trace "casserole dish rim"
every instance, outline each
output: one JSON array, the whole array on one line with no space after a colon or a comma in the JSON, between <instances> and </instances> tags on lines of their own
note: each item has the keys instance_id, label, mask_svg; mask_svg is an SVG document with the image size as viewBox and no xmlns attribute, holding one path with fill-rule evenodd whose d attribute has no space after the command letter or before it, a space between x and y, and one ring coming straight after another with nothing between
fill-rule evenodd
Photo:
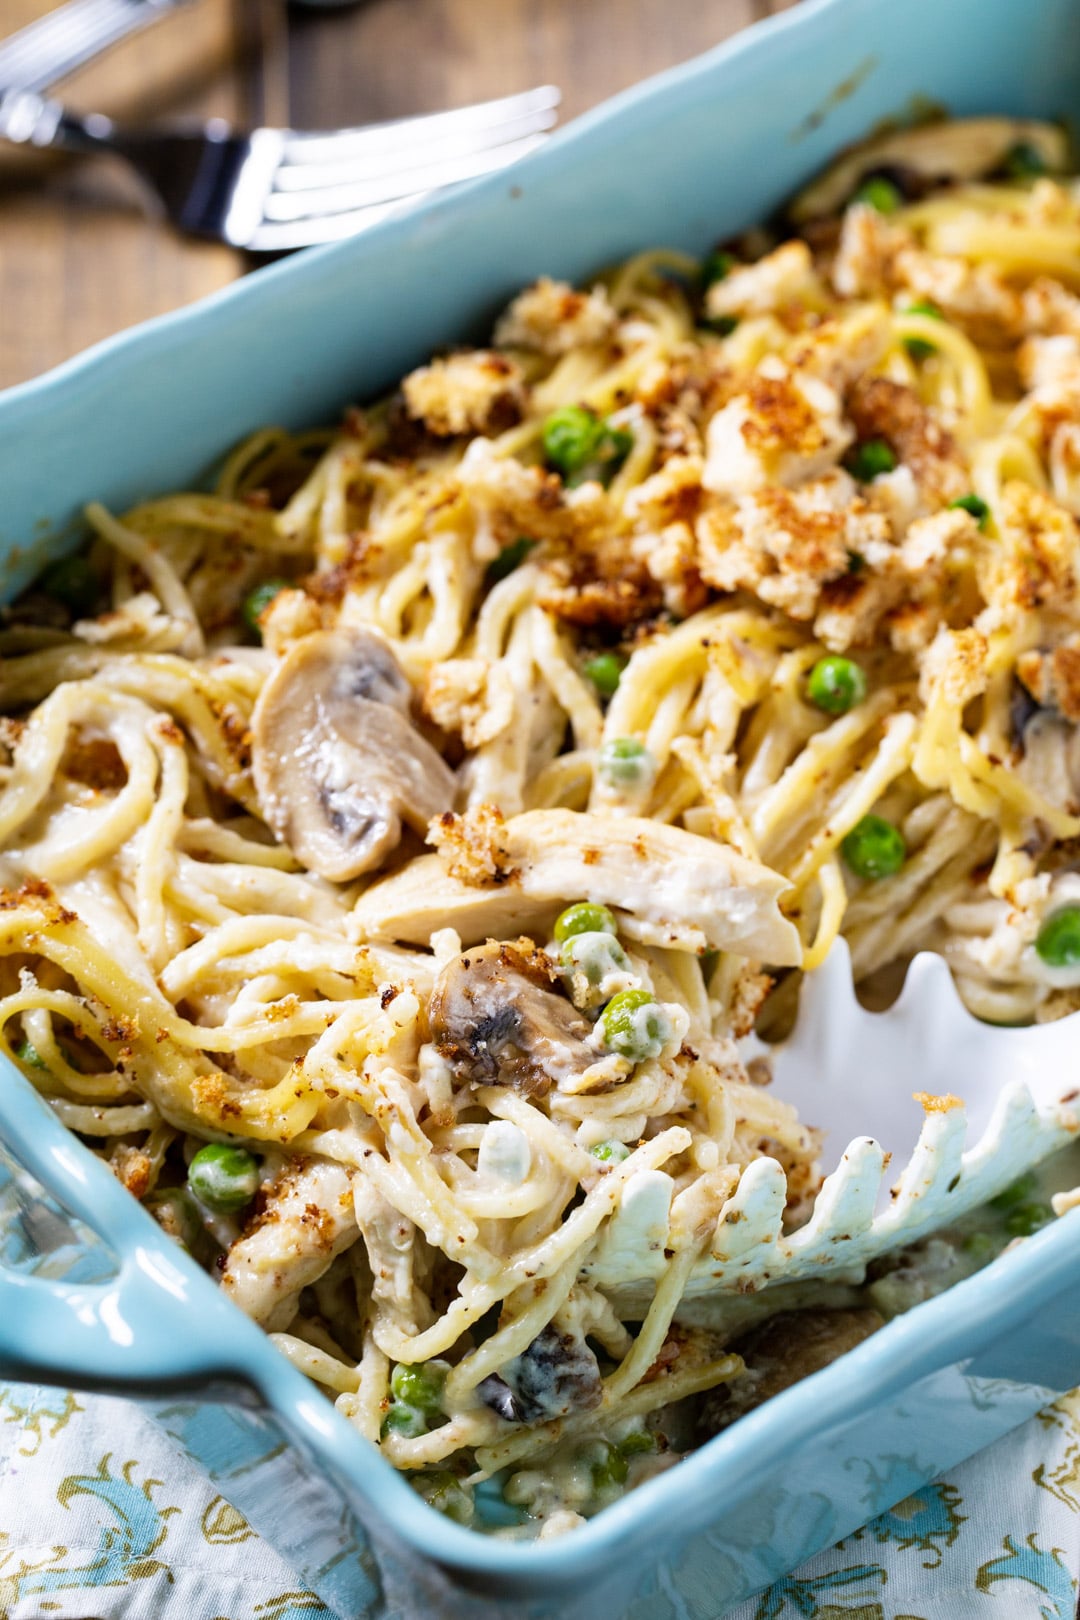
<instances>
[{"instance_id":1,"label":"casserole dish rim","mask_svg":"<svg viewBox=\"0 0 1080 1620\"><path fill-rule=\"evenodd\" d=\"M974 1325L997 1325L984 1344L1009 1331L1004 1312L1025 1301L1033 1308L1062 1291L1079 1265L1072 1253L1075 1212L1012 1255L899 1320L869 1342L745 1418L651 1484L648 1490L614 1504L569 1537L543 1545L497 1541L452 1524L420 1500L394 1468L370 1448L348 1450L361 1438L335 1415L317 1443L330 1448L341 1472L350 1476L376 1513L408 1546L452 1569L479 1574L570 1578L601 1570L649 1511L674 1528L682 1504L697 1535L701 1486L729 1472L742 1490L771 1467L782 1453L836 1422L852 1419L951 1359L971 1354ZM482 179L376 227L369 237L316 249L233 284L206 299L115 335L45 374L0 393L0 429L18 415L40 418L57 392L90 393L102 376L166 359L189 329L213 338L239 309L256 310L284 285L316 279L321 265L350 257L362 267L369 243L406 243L418 224L450 217L474 197L495 197L508 182L506 175ZM870 0L805 0L798 8L749 27L701 56L630 88L570 125L513 172L522 183L559 168L577 140L663 98L672 87L689 87L749 53L755 53L833 13L874 10ZM311 1387L283 1359L259 1330L236 1311L235 1336L238 1346L255 1357L263 1386L297 1423L302 1390L314 1410ZM141 1212L135 1225L140 1251L176 1262L148 1216ZM15 1070L19 1083L67 1144L73 1139ZM112 1180L106 1168L93 1160L93 1173ZM42 1131L42 1141L57 1146L61 1138ZM199 1288L213 1289L209 1279L196 1272ZM0 1323L0 1355L8 1327Z\"/></svg>"}]
</instances>

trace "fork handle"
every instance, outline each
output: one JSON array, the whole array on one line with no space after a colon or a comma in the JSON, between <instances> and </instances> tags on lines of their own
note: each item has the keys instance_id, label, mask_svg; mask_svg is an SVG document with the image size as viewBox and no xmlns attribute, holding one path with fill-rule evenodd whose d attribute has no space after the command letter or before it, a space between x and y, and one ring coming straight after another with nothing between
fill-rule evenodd
<instances>
[{"instance_id":1,"label":"fork handle","mask_svg":"<svg viewBox=\"0 0 1080 1620\"><path fill-rule=\"evenodd\" d=\"M0 93L11 90L41 91L64 78L108 48L165 15L188 4L193 0L70 0L0 43Z\"/></svg>"},{"instance_id":2,"label":"fork handle","mask_svg":"<svg viewBox=\"0 0 1080 1620\"><path fill-rule=\"evenodd\" d=\"M116 129L112 121L102 114L78 115L65 108L61 103L30 91L16 89L0 93L0 137L15 144L88 153L116 150Z\"/></svg>"}]
</instances>

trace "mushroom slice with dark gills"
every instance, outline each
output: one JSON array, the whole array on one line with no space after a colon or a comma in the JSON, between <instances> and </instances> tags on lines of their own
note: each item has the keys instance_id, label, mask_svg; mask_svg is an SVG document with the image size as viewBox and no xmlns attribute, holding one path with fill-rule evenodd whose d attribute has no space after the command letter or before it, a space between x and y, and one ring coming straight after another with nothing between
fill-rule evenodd
<instances>
[{"instance_id":1,"label":"mushroom slice with dark gills","mask_svg":"<svg viewBox=\"0 0 1080 1620\"><path fill-rule=\"evenodd\" d=\"M1010 730L1014 751L1013 768L1022 782L1051 804L1074 815L1080 805L1080 637L1071 636L1055 647L1025 651L1017 661L1010 708Z\"/></svg>"},{"instance_id":2,"label":"mushroom slice with dark gills","mask_svg":"<svg viewBox=\"0 0 1080 1620\"><path fill-rule=\"evenodd\" d=\"M895 182L903 194L918 195L938 184L973 181L999 172L1013 151L1025 151L1047 171L1059 172L1067 166L1068 144L1064 130L1052 124L1001 117L983 117L920 125L879 135L843 154L820 177L798 194L788 209L790 217L796 224L840 212L864 179L882 174Z\"/></svg>"},{"instance_id":3,"label":"mushroom slice with dark gills","mask_svg":"<svg viewBox=\"0 0 1080 1620\"><path fill-rule=\"evenodd\" d=\"M591 1027L565 996L550 988L555 975L546 958L526 941L513 944L491 941L455 956L440 972L431 997L429 1013L432 1037L439 1052L448 1062L457 1083L512 1085L526 1095L541 1096L562 1078L583 1072L599 1056L585 1043Z\"/></svg>"},{"instance_id":4,"label":"mushroom slice with dark gills","mask_svg":"<svg viewBox=\"0 0 1080 1620\"><path fill-rule=\"evenodd\" d=\"M316 632L297 641L273 671L261 693L253 715L253 775L262 813L269 826L310 870L333 881L346 881L379 866L400 839L403 822L423 833L432 817L452 807L456 779L441 757L410 722L410 686L388 645L372 631L355 627Z\"/></svg>"},{"instance_id":5,"label":"mushroom slice with dark gills","mask_svg":"<svg viewBox=\"0 0 1080 1620\"><path fill-rule=\"evenodd\" d=\"M545 1422L576 1412L591 1410L602 1402L603 1386L596 1356L580 1336L562 1331L553 1323L545 1327L520 1355L507 1364L500 1374L491 1375L478 1386L478 1392L485 1403L508 1421Z\"/></svg>"},{"instance_id":6,"label":"mushroom slice with dark gills","mask_svg":"<svg viewBox=\"0 0 1080 1620\"><path fill-rule=\"evenodd\" d=\"M1022 755L1014 767L1016 777L1049 804L1071 815L1080 812L1080 732L1075 724L1055 711L1041 708L1028 718L1023 728Z\"/></svg>"}]
</instances>

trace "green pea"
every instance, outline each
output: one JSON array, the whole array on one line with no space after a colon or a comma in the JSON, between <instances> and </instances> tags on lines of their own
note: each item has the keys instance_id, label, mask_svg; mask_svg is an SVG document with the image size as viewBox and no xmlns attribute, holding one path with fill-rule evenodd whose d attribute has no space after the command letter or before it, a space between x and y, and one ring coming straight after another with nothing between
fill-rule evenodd
<instances>
[{"instance_id":1,"label":"green pea","mask_svg":"<svg viewBox=\"0 0 1080 1620\"><path fill-rule=\"evenodd\" d=\"M907 305L904 313L919 315L940 320L943 319L942 312L933 302L927 299L918 299ZM907 338L904 343L909 354L916 359L926 359L936 351L936 345L922 338Z\"/></svg>"},{"instance_id":2,"label":"green pea","mask_svg":"<svg viewBox=\"0 0 1080 1620\"><path fill-rule=\"evenodd\" d=\"M542 440L545 458L552 467L566 477L580 471L597 453L605 431L603 422L592 411L578 405L568 405L557 410L548 417L543 427Z\"/></svg>"},{"instance_id":3,"label":"green pea","mask_svg":"<svg viewBox=\"0 0 1080 1620\"><path fill-rule=\"evenodd\" d=\"M630 1156L630 1149L622 1142L615 1140L606 1140L596 1144L589 1150L591 1155L601 1162L616 1164L622 1162Z\"/></svg>"},{"instance_id":4,"label":"green pea","mask_svg":"<svg viewBox=\"0 0 1080 1620\"><path fill-rule=\"evenodd\" d=\"M585 407L570 405L555 411L544 423L542 442L546 460L571 486L592 479L606 483L626 458L633 446L633 435L627 428L613 428Z\"/></svg>"},{"instance_id":5,"label":"green pea","mask_svg":"<svg viewBox=\"0 0 1080 1620\"><path fill-rule=\"evenodd\" d=\"M206 1240L205 1230L197 1205L184 1188L167 1188L153 1193L145 1201L145 1206L165 1232L193 1254L203 1246Z\"/></svg>"},{"instance_id":6,"label":"green pea","mask_svg":"<svg viewBox=\"0 0 1080 1620\"><path fill-rule=\"evenodd\" d=\"M381 1428L382 1437L392 1433L408 1439L416 1438L429 1432L430 1426L424 1414L418 1409L408 1404L394 1401L390 1405L383 1418Z\"/></svg>"},{"instance_id":7,"label":"green pea","mask_svg":"<svg viewBox=\"0 0 1080 1620\"><path fill-rule=\"evenodd\" d=\"M651 993L643 989L621 991L610 1001L600 1017L604 1041L609 1049L635 1063L658 1057L671 1035L671 1025L667 1014Z\"/></svg>"},{"instance_id":8,"label":"green pea","mask_svg":"<svg viewBox=\"0 0 1080 1620\"><path fill-rule=\"evenodd\" d=\"M988 504L976 494L972 492L957 498L949 503L949 509L958 509L965 510L976 519L979 529L984 531L990 510Z\"/></svg>"},{"instance_id":9,"label":"green pea","mask_svg":"<svg viewBox=\"0 0 1080 1620\"><path fill-rule=\"evenodd\" d=\"M603 744L599 752L597 769L600 777L610 787L624 789L634 789L649 785L655 776L656 766L654 758L641 742L633 738L615 738Z\"/></svg>"},{"instance_id":10,"label":"green pea","mask_svg":"<svg viewBox=\"0 0 1080 1620\"><path fill-rule=\"evenodd\" d=\"M439 1426L443 1417L442 1393L448 1366L445 1362L434 1361L422 1364L396 1364L391 1375L390 1386L392 1399L383 1421L382 1433L395 1432L406 1438L415 1438Z\"/></svg>"},{"instance_id":11,"label":"green pea","mask_svg":"<svg viewBox=\"0 0 1080 1620\"><path fill-rule=\"evenodd\" d=\"M565 909L556 920L554 927L554 938L560 944L577 934L600 932L617 935L617 925L613 914L604 906L581 901Z\"/></svg>"},{"instance_id":12,"label":"green pea","mask_svg":"<svg viewBox=\"0 0 1080 1620\"><path fill-rule=\"evenodd\" d=\"M273 578L262 582L251 589L244 599L241 611L244 622L250 632L258 639L262 640L262 634L260 620L261 616L280 592L288 587L288 582L279 578Z\"/></svg>"},{"instance_id":13,"label":"green pea","mask_svg":"<svg viewBox=\"0 0 1080 1620\"><path fill-rule=\"evenodd\" d=\"M844 861L855 875L867 880L875 881L896 874L903 867L906 856L906 845L902 833L891 823L876 815L868 815L863 817L842 841L841 850Z\"/></svg>"},{"instance_id":14,"label":"green pea","mask_svg":"<svg viewBox=\"0 0 1080 1620\"><path fill-rule=\"evenodd\" d=\"M708 254L702 262L701 276L703 285L707 288L726 278L736 264L736 258L729 252L717 249Z\"/></svg>"},{"instance_id":15,"label":"green pea","mask_svg":"<svg viewBox=\"0 0 1080 1620\"><path fill-rule=\"evenodd\" d=\"M736 329L739 323L738 318L730 314L725 314L715 317L707 318L704 323L707 328L722 337L730 336Z\"/></svg>"},{"instance_id":16,"label":"green pea","mask_svg":"<svg viewBox=\"0 0 1080 1620\"><path fill-rule=\"evenodd\" d=\"M628 1459L634 1456L652 1453L657 1449L655 1437L646 1431L633 1431L618 1442L618 1450L624 1458Z\"/></svg>"},{"instance_id":17,"label":"green pea","mask_svg":"<svg viewBox=\"0 0 1080 1620\"><path fill-rule=\"evenodd\" d=\"M842 656L830 655L817 661L808 675L806 693L811 703L825 713L835 716L843 715L863 701L867 693L866 677L861 667L855 662Z\"/></svg>"},{"instance_id":18,"label":"green pea","mask_svg":"<svg viewBox=\"0 0 1080 1620\"><path fill-rule=\"evenodd\" d=\"M229 1214L238 1212L251 1202L259 1186L259 1162L247 1149L227 1144L211 1143L201 1148L194 1156L188 1168L188 1184L195 1197L214 1213Z\"/></svg>"},{"instance_id":19,"label":"green pea","mask_svg":"<svg viewBox=\"0 0 1080 1620\"><path fill-rule=\"evenodd\" d=\"M978 1231L969 1234L962 1240L962 1249L972 1259L981 1265L987 1263L994 1258L997 1247L990 1235L984 1232Z\"/></svg>"},{"instance_id":20,"label":"green pea","mask_svg":"<svg viewBox=\"0 0 1080 1620\"><path fill-rule=\"evenodd\" d=\"M1025 180L1045 176L1049 171L1047 162L1040 150L1032 143L1021 141L1014 144L1006 154L1001 166L1001 173L1007 178L1015 180Z\"/></svg>"},{"instance_id":21,"label":"green pea","mask_svg":"<svg viewBox=\"0 0 1080 1620\"><path fill-rule=\"evenodd\" d=\"M885 176L878 175L866 178L852 196L851 202L867 204L883 215L890 215L898 211L903 204L904 198L896 184Z\"/></svg>"},{"instance_id":22,"label":"green pea","mask_svg":"<svg viewBox=\"0 0 1080 1620\"><path fill-rule=\"evenodd\" d=\"M25 1065L45 1072L48 1066L34 1045L28 1040L23 1040L14 1050L14 1054L18 1061Z\"/></svg>"},{"instance_id":23,"label":"green pea","mask_svg":"<svg viewBox=\"0 0 1080 1620\"><path fill-rule=\"evenodd\" d=\"M870 439L856 446L844 460L852 476L861 482L869 482L882 474L890 472L896 468L897 460L895 454L887 442L881 439Z\"/></svg>"},{"instance_id":24,"label":"green pea","mask_svg":"<svg viewBox=\"0 0 1080 1620\"><path fill-rule=\"evenodd\" d=\"M610 974L625 975L631 973L631 965L628 957L616 938L609 932L591 932L576 934L565 940L560 948L560 963L563 971L571 980L571 995L576 1005L583 1007L598 1006L606 999L603 987Z\"/></svg>"},{"instance_id":25,"label":"green pea","mask_svg":"<svg viewBox=\"0 0 1080 1620\"><path fill-rule=\"evenodd\" d=\"M624 1483L628 1477L629 1467L628 1461L619 1448L607 1442L598 1442L594 1447L590 1447L588 1453L594 1490L600 1492L611 1490Z\"/></svg>"},{"instance_id":26,"label":"green pea","mask_svg":"<svg viewBox=\"0 0 1080 1620\"><path fill-rule=\"evenodd\" d=\"M399 1364L394 1367L390 1381L391 1393L395 1400L415 1408L426 1416L436 1418L443 1416L442 1395L447 1368L442 1363L412 1364Z\"/></svg>"},{"instance_id":27,"label":"green pea","mask_svg":"<svg viewBox=\"0 0 1080 1620\"><path fill-rule=\"evenodd\" d=\"M629 428L608 426L605 435L607 459L613 463L613 471L622 464L634 446L634 435Z\"/></svg>"},{"instance_id":28,"label":"green pea","mask_svg":"<svg viewBox=\"0 0 1080 1620\"><path fill-rule=\"evenodd\" d=\"M627 429L619 427L614 429L606 428L595 455L564 480L569 487L575 487L589 481L596 481L606 486L621 466L633 447L634 441L633 434Z\"/></svg>"},{"instance_id":29,"label":"green pea","mask_svg":"<svg viewBox=\"0 0 1080 1620\"><path fill-rule=\"evenodd\" d=\"M1080 905L1069 904L1053 912L1043 923L1036 938L1035 947L1037 954L1044 963L1052 968L1072 968L1080 966Z\"/></svg>"},{"instance_id":30,"label":"green pea","mask_svg":"<svg viewBox=\"0 0 1080 1620\"><path fill-rule=\"evenodd\" d=\"M1007 1232L1014 1237L1027 1237L1034 1234L1053 1220L1053 1209L1048 1205L1036 1202L1020 1204L1006 1216L1005 1225Z\"/></svg>"},{"instance_id":31,"label":"green pea","mask_svg":"<svg viewBox=\"0 0 1080 1620\"><path fill-rule=\"evenodd\" d=\"M101 593L101 579L84 554L78 554L55 561L43 571L38 582L39 589L63 604L76 617L83 617L89 614L97 604Z\"/></svg>"},{"instance_id":32,"label":"green pea","mask_svg":"<svg viewBox=\"0 0 1080 1620\"><path fill-rule=\"evenodd\" d=\"M1029 1171L1024 1174L989 1201L989 1207L1000 1212L1007 1212L1023 1204L1030 1202L1038 1186L1037 1178L1034 1173Z\"/></svg>"},{"instance_id":33,"label":"green pea","mask_svg":"<svg viewBox=\"0 0 1080 1620\"><path fill-rule=\"evenodd\" d=\"M525 536L519 536L500 551L499 555L489 563L485 572L485 583L490 586L506 578L517 569L538 543L535 539Z\"/></svg>"},{"instance_id":34,"label":"green pea","mask_svg":"<svg viewBox=\"0 0 1080 1620\"><path fill-rule=\"evenodd\" d=\"M473 1499L469 1489L448 1470L433 1470L412 1475L410 1482L419 1494L435 1509L457 1523L466 1526L472 1523L475 1511Z\"/></svg>"},{"instance_id":35,"label":"green pea","mask_svg":"<svg viewBox=\"0 0 1080 1620\"><path fill-rule=\"evenodd\" d=\"M598 654L586 661L582 667L582 673L593 685L602 698L610 699L618 688L627 660L621 654L609 651Z\"/></svg>"}]
</instances>

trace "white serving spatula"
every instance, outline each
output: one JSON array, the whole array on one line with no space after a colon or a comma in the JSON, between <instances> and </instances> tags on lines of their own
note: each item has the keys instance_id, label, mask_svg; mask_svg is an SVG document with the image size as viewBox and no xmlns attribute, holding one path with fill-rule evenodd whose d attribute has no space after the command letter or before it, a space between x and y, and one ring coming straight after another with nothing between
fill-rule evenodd
<instances>
[{"instance_id":1,"label":"white serving spatula","mask_svg":"<svg viewBox=\"0 0 1080 1620\"><path fill-rule=\"evenodd\" d=\"M779 1162L766 1156L749 1164L721 1212L709 1246L692 1270L686 1293L747 1292L796 1280L860 1278L868 1261L948 1224L994 1196L1080 1131L1080 1021L1074 1016L1042 1026L1003 1028L979 1022L962 1006L943 958L923 953L912 962L901 997L887 1012L869 1013L855 999L847 944L840 940L822 967L804 981L794 1034L777 1047L748 1042L750 1053L771 1055L776 1095L795 1105L802 1120L825 1131L823 1166L828 1172L809 1220L794 1232L783 1231L787 1183ZM679 1235L668 1227L672 1181L660 1171L646 1171L633 1178L586 1270L603 1287L658 1280Z\"/></svg>"}]
</instances>

